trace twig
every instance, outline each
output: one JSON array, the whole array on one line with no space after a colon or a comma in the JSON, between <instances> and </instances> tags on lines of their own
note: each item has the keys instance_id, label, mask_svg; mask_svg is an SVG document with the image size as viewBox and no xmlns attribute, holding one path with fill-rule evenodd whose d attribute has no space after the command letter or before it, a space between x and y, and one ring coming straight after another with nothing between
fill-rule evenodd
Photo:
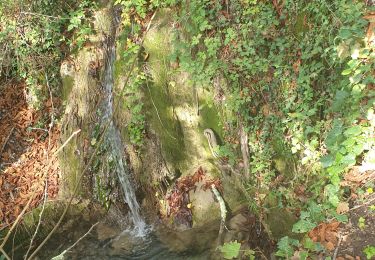
<instances>
[{"instance_id":1,"label":"twig","mask_svg":"<svg viewBox=\"0 0 375 260\"><path fill-rule=\"evenodd\" d=\"M13 230L21 219L24 214L28 208L31 202L34 197L35 193L35 189L32 194L27 203L21 212L17 217L15 222L13 224L9 230L7 234L3 240L2 244L0 246L1 251L3 249L5 244L9 238Z\"/></svg>"},{"instance_id":2,"label":"twig","mask_svg":"<svg viewBox=\"0 0 375 260\"><path fill-rule=\"evenodd\" d=\"M351 211L357 209L366 205L371 204L374 200L375 202L375 197L370 200L360 205L354 207L348 210Z\"/></svg>"},{"instance_id":3,"label":"twig","mask_svg":"<svg viewBox=\"0 0 375 260\"><path fill-rule=\"evenodd\" d=\"M81 129L79 129L74 132L72 134L64 143L63 145L59 147L59 149L52 155L55 156L68 144L68 143L74 136L81 132Z\"/></svg>"},{"instance_id":4,"label":"twig","mask_svg":"<svg viewBox=\"0 0 375 260\"><path fill-rule=\"evenodd\" d=\"M47 129L34 127L30 127L27 129L34 130L38 130L48 132L50 131Z\"/></svg>"},{"instance_id":5,"label":"twig","mask_svg":"<svg viewBox=\"0 0 375 260\"><path fill-rule=\"evenodd\" d=\"M260 253L263 257L263 258L267 260L268 259L263 252L259 247L255 247L257 248L253 251Z\"/></svg>"},{"instance_id":6,"label":"twig","mask_svg":"<svg viewBox=\"0 0 375 260\"><path fill-rule=\"evenodd\" d=\"M8 141L14 130L14 128L13 126L10 132L4 142L0 151L0 153L1 155Z\"/></svg>"},{"instance_id":7,"label":"twig","mask_svg":"<svg viewBox=\"0 0 375 260\"><path fill-rule=\"evenodd\" d=\"M15 248L15 241L19 226L17 226L13 236L12 243L12 247L11 256L12 260L14 257L14 253L16 249Z\"/></svg>"},{"instance_id":8,"label":"twig","mask_svg":"<svg viewBox=\"0 0 375 260\"><path fill-rule=\"evenodd\" d=\"M199 116L200 109L199 106L200 106L199 101L199 96L198 89L194 83L193 90L195 90L196 107L196 109L197 116Z\"/></svg>"},{"instance_id":9,"label":"twig","mask_svg":"<svg viewBox=\"0 0 375 260\"><path fill-rule=\"evenodd\" d=\"M48 166L46 170L44 173L45 183L43 200L42 209L40 213L39 214L38 223L34 233L30 241L30 244L28 249L23 259L27 259L27 257L32 247L32 245L41 225L42 217L45 209L45 205L47 201L48 197L48 176L49 168ZM48 143L46 155L46 160L48 163L49 159L49 154L51 143L51 138L52 130L54 123L54 108L52 92L49 83L47 73L45 73L45 76L46 82L49 92L51 102L52 110L51 117L51 121L49 125L48 133Z\"/></svg>"},{"instance_id":10,"label":"twig","mask_svg":"<svg viewBox=\"0 0 375 260\"><path fill-rule=\"evenodd\" d=\"M66 252L67 253L70 250L76 245L91 232L92 229L98 224L100 223L98 222L91 226L91 227L83 236L78 239L75 243L58 255L50 259L53 260L62 259L62 258Z\"/></svg>"},{"instance_id":11,"label":"twig","mask_svg":"<svg viewBox=\"0 0 375 260\"><path fill-rule=\"evenodd\" d=\"M336 260L337 255L339 247L340 247L342 240L342 236L340 232L339 235L339 240L336 248L334 252L333 259L334 260Z\"/></svg>"},{"instance_id":12,"label":"twig","mask_svg":"<svg viewBox=\"0 0 375 260\"><path fill-rule=\"evenodd\" d=\"M30 15L35 16L41 16L45 17L59 20L60 19L69 19L71 18L65 17L59 17L47 15L42 14L38 13L28 12L20 12L20 14Z\"/></svg>"},{"instance_id":13,"label":"twig","mask_svg":"<svg viewBox=\"0 0 375 260\"><path fill-rule=\"evenodd\" d=\"M241 151L243 159L245 174L245 178L248 179L250 178L249 165L249 151L248 138L248 134L246 133L242 122L240 124L240 135Z\"/></svg>"},{"instance_id":14,"label":"twig","mask_svg":"<svg viewBox=\"0 0 375 260\"><path fill-rule=\"evenodd\" d=\"M47 172L47 176L45 176L46 178L44 188L43 204L42 209L39 214L38 224L37 225L34 233L30 241L30 242L29 249L28 247L25 257L24 255L24 259L27 259L27 257L29 254L35 238L38 233L40 225L42 222L42 218L46 204L48 196L48 170Z\"/></svg>"},{"instance_id":15,"label":"twig","mask_svg":"<svg viewBox=\"0 0 375 260\"><path fill-rule=\"evenodd\" d=\"M213 185L212 183L211 188L215 196L219 203L221 215L221 222L219 232L218 242L220 246L221 244L221 240L225 225L227 212L226 208L225 203L222 197L214 184Z\"/></svg>"},{"instance_id":16,"label":"twig","mask_svg":"<svg viewBox=\"0 0 375 260\"><path fill-rule=\"evenodd\" d=\"M84 175L93 161L96 154L100 146L104 139L104 135L105 134L101 134L96 147L94 151L90 157L78 180L71 196L68 203L65 207L63 212L60 217L58 221L53 228L46 237L34 251L30 256L29 259L33 259L39 251L50 238L57 229L61 223L65 216L74 198L78 191L81 182ZM128 84L130 76L134 69L136 64L138 55L137 54L134 58L130 67L124 84L121 93L124 93L124 89ZM144 35L142 39L141 44L143 44L146 35L156 14L157 9L152 16L150 20ZM103 133L107 131L111 123L112 118L108 118L108 119L103 130ZM62 147L66 145L69 140L74 136L72 135L55 153L54 155L61 151ZM115 105L113 116L120 107L120 101ZM140 53L141 49L140 47L138 54ZM80 130L75 131L78 133Z\"/></svg>"},{"instance_id":17,"label":"twig","mask_svg":"<svg viewBox=\"0 0 375 260\"><path fill-rule=\"evenodd\" d=\"M7 260L11 260L11 259L7 254L1 246L0 251Z\"/></svg>"}]
</instances>

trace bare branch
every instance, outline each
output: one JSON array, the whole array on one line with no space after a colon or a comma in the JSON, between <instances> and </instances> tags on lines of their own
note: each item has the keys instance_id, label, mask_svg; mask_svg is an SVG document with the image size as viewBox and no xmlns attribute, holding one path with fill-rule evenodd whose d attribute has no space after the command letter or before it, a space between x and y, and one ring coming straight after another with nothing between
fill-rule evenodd
<instances>
[{"instance_id":1,"label":"bare branch","mask_svg":"<svg viewBox=\"0 0 375 260\"><path fill-rule=\"evenodd\" d=\"M55 260L60 259L65 255L63 254L67 253L69 251L76 245L84 238L88 235L95 226L99 224L99 222L98 222L91 226L91 227L83 236L78 239L75 243L65 250L60 254L59 255L52 258L50 259L52 260L57 259Z\"/></svg>"}]
</instances>

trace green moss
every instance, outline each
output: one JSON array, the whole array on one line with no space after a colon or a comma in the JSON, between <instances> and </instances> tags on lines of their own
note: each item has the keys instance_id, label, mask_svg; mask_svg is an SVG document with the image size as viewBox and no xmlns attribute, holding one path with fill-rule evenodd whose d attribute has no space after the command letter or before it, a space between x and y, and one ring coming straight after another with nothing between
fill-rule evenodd
<instances>
[{"instance_id":1,"label":"green moss","mask_svg":"<svg viewBox=\"0 0 375 260\"><path fill-rule=\"evenodd\" d=\"M214 131L218 140L217 140L219 144L222 144L223 133L222 130L220 116L219 112L214 104L212 98L208 95L212 93L208 93L205 97L200 99L199 104L200 102L200 107L199 114L200 112L199 129L203 136L203 133L204 129L210 128Z\"/></svg>"},{"instance_id":2,"label":"green moss","mask_svg":"<svg viewBox=\"0 0 375 260\"><path fill-rule=\"evenodd\" d=\"M185 157L185 147L182 129L179 120L175 116L173 111L174 109L171 99L165 87L159 84L150 84L146 87L147 89L145 103L147 112L146 117L158 135L163 146L163 150L165 153L166 159L177 166Z\"/></svg>"},{"instance_id":3,"label":"green moss","mask_svg":"<svg viewBox=\"0 0 375 260\"><path fill-rule=\"evenodd\" d=\"M275 207L276 208L271 208L267 214L266 215L265 223L269 230L268 230L271 234L273 239L277 240L285 236L289 236L289 237L297 239L301 238L301 235L299 234L294 233L291 231L293 226L298 220L293 214L286 210Z\"/></svg>"},{"instance_id":4,"label":"green moss","mask_svg":"<svg viewBox=\"0 0 375 260\"><path fill-rule=\"evenodd\" d=\"M63 86L62 91L62 95L63 101L67 101L72 89L74 85L74 79L72 77L68 76L62 78L62 82Z\"/></svg>"},{"instance_id":5,"label":"green moss","mask_svg":"<svg viewBox=\"0 0 375 260\"><path fill-rule=\"evenodd\" d=\"M151 125L159 137L162 144L162 148L167 161L172 163L177 169L181 166L180 163L186 158L184 136L181 124L175 113L175 108L180 104L177 102L184 102L185 98L175 98L182 93L176 93L172 84L176 84L173 80L173 74L169 64L168 56L171 52L170 45L170 32L168 27L161 27L156 30L150 31L144 43L145 50L149 55L148 64L152 70L153 82L149 82L144 88L145 100L146 119ZM159 26L164 24L169 16L164 13L167 11L161 11L157 17ZM181 88L180 91L184 92Z\"/></svg>"},{"instance_id":6,"label":"green moss","mask_svg":"<svg viewBox=\"0 0 375 260\"><path fill-rule=\"evenodd\" d=\"M67 169L68 172L63 174L63 178L64 180L63 184L64 186L62 190L63 190L62 196L64 197L69 196L69 194L65 194L63 193L68 192L69 193L74 191L76 185L79 180L79 175L81 172L81 162L78 156L76 156L75 152L77 145L76 140L72 139L69 144L66 145L62 156L60 159L61 168L63 169ZM82 190L83 189L78 188L78 194L81 194Z\"/></svg>"},{"instance_id":7,"label":"green moss","mask_svg":"<svg viewBox=\"0 0 375 260\"><path fill-rule=\"evenodd\" d=\"M122 76L125 70L125 61L121 60L123 59L119 59L115 61L114 64L114 82L117 87L118 84L119 79L120 81L121 74Z\"/></svg>"},{"instance_id":8,"label":"green moss","mask_svg":"<svg viewBox=\"0 0 375 260\"><path fill-rule=\"evenodd\" d=\"M284 144L282 140L275 138L272 142L272 146L275 153L273 160L274 166L279 173L286 177L291 178L294 176L295 167L294 166L294 160L293 155L288 147Z\"/></svg>"}]
</instances>

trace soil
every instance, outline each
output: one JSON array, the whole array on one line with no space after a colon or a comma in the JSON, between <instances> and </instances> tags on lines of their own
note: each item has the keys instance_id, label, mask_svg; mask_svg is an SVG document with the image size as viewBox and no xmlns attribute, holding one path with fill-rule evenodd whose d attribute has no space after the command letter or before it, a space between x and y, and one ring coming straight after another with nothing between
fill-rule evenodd
<instances>
[{"instance_id":1,"label":"soil","mask_svg":"<svg viewBox=\"0 0 375 260\"><path fill-rule=\"evenodd\" d=\"M43 200L45 194L47 194L49 199L53 198L57 195L58 189L59 168L57 158L52 154L57 150L59 137L59 127L55 125L50 127L51 117L59 103L57 99L48 100L43 104L44 106L40 113L29 107L26 101L26 88L25 84L16 82L5 82L0 87L0 192L0 230L12 224L30 200L30 203L27 212L40 204Z\"/></svg>"},{"instance_id":2,"label":"soil","mask_svg":"<svg viewBox=\"0 0 375 260\"><path fill-rule=\"evenodd\" d=\"M375 194L371 193L365 200L360 203L358 202L354 203L353 207L349 210L349 222L340 230L341 242L338 247L337 259L367 259L362 250L368 246L375 246L375 211L369 208L371 205L375 205ZM360 218L364 219L363 226L361 224ZM375 260L375 257L371 258Z\"/></svg>"}]
</instances>

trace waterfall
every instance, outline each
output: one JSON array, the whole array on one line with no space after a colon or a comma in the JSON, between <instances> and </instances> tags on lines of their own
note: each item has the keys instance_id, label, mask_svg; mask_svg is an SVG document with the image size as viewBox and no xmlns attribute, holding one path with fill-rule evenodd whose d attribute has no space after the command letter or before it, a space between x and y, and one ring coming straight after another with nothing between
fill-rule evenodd
<instances>
[{"instance_id":1,"label":"waterfall","mask_svg":"<svg viewBox=\"0 0 375 260\"><path fill-rule=\"evenodd\" d=\"M130 210L129 216L134 225L134 229L132 233L137 236L143 237L147 233L146 224L140 214L140 207L136 199L132 181L130 178L130 172L125 160L124 159L123 146L119 131L113 122L113 87L114 83L113 78L113 66L115 58L115 50L114 41L110 39L107 41L108 45L106 49L107 53L106 57L105 72L103 80L104 95L105 97L102 107L103 115L102 119L104 124L109 124L107 131L104 134L104 144L109 148L111 159L114 163L114 168L122 189L125 201L128 205Z\"/></svg>"}]
</instances>

